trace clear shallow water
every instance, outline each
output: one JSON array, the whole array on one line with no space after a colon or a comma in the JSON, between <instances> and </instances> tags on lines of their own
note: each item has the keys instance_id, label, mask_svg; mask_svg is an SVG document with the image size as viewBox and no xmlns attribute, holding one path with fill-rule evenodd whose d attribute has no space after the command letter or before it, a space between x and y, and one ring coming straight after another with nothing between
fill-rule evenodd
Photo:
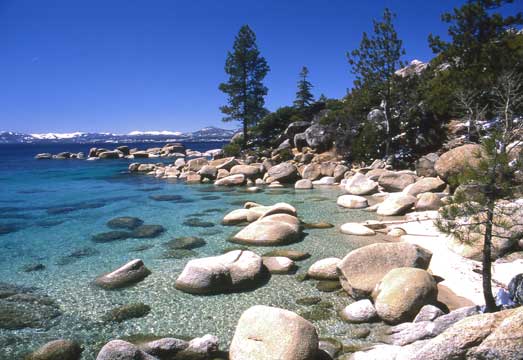
<instances>
[{"instance_id":1,"label":"clear shallow water","mask_svg":"<svg viewBox=\"0 0 523 360\"><path fill-rule=\"evenodd\" d=\"M254 201L267 205L282 201L295 205L301 219L307 222L325 221L336 224L367 219L373 215L365 212L342 210L335 205L338 189L322 189L296 192L292 189L276 189L248 195L239 189L216 189L209 185L188 185L127 173L128 160L89 161L69 160L40 161L32 160L34 153L46 151L56 152L71 149L70 145L63 148L46 149L30 147L0 147L0 224L16 230L0 236L0 282L36 287L58 303L63 314L56 319L56 325L46 330L0 330L0 359L14 359L48 341L58 338L76 339L86 347L84 359L94 359L99 348L110 339L139 334L169 335L193 337L209 333L217 335L226 348L242 311L255 304L273 305L302 313L312 308L296 304L297 298L319 296L333 305L332 318L314 322L321 335L349 339L353 327L341 322L335 312L350 301L337 293L323 293L316 290L314 281L298 282L295 276L274 275L266 285L249 292L210 296L194 296L175 290L174 283L188 259L165 259L163 243L175 237L196 236L204 238L208 245L195 249L198 257L217 255L227 248L236 246L226 240L240 228L220 226L223 215L246 201ZM371 243L376 239L350 237L339 233L336 228L321 230L306 230L307 235L302 242L283 247L310 252L313 257L298 263L301 274L316 260L331 256L342 257L352 249ZM93 243L91 236L109 230L106 221L119 216L137 216L147 224L158 224L166 227L166 232L155 239L131 239L106 243ZM90 285L96 276L114 269L134 258L141 258L153 274L136 286L118 291L104 291ZM117 305L142 302L152 307L149 316L120 323L106 323L101 318ZM214 223L214 227L204 228L186 226L182 222L191 217ZM180 195L184 202L154 201L150 196L159 194ZM27 273L21 268L34 263L44 263L46 270ZM67 256L76 251L87 249L93 255L80 258ZM190 144L191 149L200 150L215 148L216 144ZM274 247L250 247L261 255ZM132 250L140 245L150 245L150 249L138 252ZM89 146L84 146L76 151L87 151Z\"/></svg>"}]
</instances>

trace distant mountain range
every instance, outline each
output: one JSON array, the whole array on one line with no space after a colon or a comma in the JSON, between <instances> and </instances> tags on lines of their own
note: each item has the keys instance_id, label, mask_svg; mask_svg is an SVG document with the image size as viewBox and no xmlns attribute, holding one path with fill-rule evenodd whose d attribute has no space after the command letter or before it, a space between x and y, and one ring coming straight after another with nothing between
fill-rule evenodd
<instances>
[{"instance_id":1,"label":"distant mountain range","mask_svg":"<svg viewBox=\"0 0 523 360\"><path fill-rule=\"evenodd\" d=\"M19 133L7 131L0 132L0 144L27 143L122 143L145 142L200 142L223 141L229 141L238 130L230 130L213 127L207 127L200 130L193 132L153 131L133 131L127 134L99 133L87 133L83 132L63 133L29 134Z\"/></svg>"}]
</instances>

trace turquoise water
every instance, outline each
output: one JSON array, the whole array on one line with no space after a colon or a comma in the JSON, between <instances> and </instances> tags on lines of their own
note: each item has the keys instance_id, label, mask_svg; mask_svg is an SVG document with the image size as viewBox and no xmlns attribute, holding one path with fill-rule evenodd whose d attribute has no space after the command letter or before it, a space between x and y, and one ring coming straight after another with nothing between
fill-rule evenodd
<instances>
[{"instance_id":1,"label":"turquoise water","mask_svg":"<svg viewBox=\"0 0 523 360\"><path fill-rule=\"evenodd\" d=\"M220 222L226 212L240 207L243 202L254 201L267 205L283 201L295 206L301 219L307 222L325 221L339 225L345 222L366 220L374 215L365 212L344 210L337 207L335 200L340 191L336 188L296 192L292 189L268 189L258 194L248 194L239 189L219 189L209 185L186 185L182 182L159 180L143 175L132 175L127 172L128 160L87 161L72 160L32 161L33 154L43 150L32 147L2 147L0 151L2 159L0 167L0 230L0 282L36 288L35 293L47 295L59 305L61 315L50 321L48 329L0 329L0 359L14 359L48 341L58 338L76 339L85 346L84 359L94 359L97 351L107 340L139 334L192 337L209 333L217 335L226 348L242 311L255 304L277 306L301 313L311 309L295 303L298 298L320 296L333 305L330 319L314 322L322 336L334 336L351 341L352 327L340 321L335 312L350 302L338 293L323 293L316 290L314 281L299 282L295 275L274 275L266 285L249 292L210 296L196 296L183 293L174 288L175 280L189 259L166 258L163 243L175 237L196 236L204 238L207 244L195 250L196 256L203 257L221 254L224 249L235 246L226 240L240 228L221 226ZM310 252L313 257L299 263L298 274L304 272L313 261L330 256L342 257L355 248L371 243L376 239L351 237L340 234L337 228L321 230L306 230L307 235L302 242L283 247ZM118 216L137 216L147 224L161 224L167 231L154 239L131 239L97 244L91 240L92 235L111 230L106 225L107 221ZM153 274L136 286L118 291L104 291L92 286L92 281L100 274L112 270L134 258L141 258ZM118 323L103 321L104 315L116 306L139 302L151 306L151 312L145 317ZM182 224L189 218L196 218L212 223L212 227L193 227ZM180 195L181 201L154 201L150 195ZM23 267L42 263L45 267L43 271L25 272ZM217 147L212 144L191 145L196 151ZM251 247L253 251L262 254L272 249ZM80 250L85 256L69 256ZM148 248L137 252L137 247Z\"/></svg>"}]
</instances>

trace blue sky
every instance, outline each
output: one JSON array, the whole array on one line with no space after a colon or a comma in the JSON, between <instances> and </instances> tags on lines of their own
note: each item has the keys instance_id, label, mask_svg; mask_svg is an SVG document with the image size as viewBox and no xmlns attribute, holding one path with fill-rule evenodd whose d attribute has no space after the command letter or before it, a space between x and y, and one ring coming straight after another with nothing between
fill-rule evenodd
<instances>
[{"instance_id":1,"label":"blue sky","mask_svg":"<svg viewBox=\"0 0 523 360\"><path fill-rule=\"evenodd\" d=\"M380 17L385 6L397 13L396 27L407 51L406 60L418 59L426 61L433 57L426 41L429 33L446 34L446 27L440 20L440 14L463 2L444 0L397 1L301 0L292 1L278 0L206 0L0 0L0 130L35 132L105 131L124 133L134 130L175 130L188 131L211 125L232 128L237 124L222 124L219 108L226 100L217 85L226 79L223 68L227 51L231 48L235 35L242 24L249 24L257 35L259 48L272 69L265 81L269 89L266 105L272 110L293 101L298 71L307 64L316 97L322 93L330 97L342 97L353 81L345 56L345 52L358 46L362 31L370 31L373 18ZM523 0L516 0L510 9L523 8Z\"/></svg>"}]
</instances>

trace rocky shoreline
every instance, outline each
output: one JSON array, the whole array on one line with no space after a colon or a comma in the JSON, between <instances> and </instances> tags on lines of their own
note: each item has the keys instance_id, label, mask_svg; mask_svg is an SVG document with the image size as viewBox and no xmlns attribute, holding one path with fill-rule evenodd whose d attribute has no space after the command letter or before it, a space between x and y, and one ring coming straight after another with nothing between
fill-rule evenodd
<instances>
[{"instance_id":1,"label":"rocky shoreline","mask_svg":"<svg viewBox=\"0 0 523 360\"><path fill-rule=\"evenodd\" d=\"M145 152L144 157L176 157L174 164L152 163L130 163L128 172L194 184L207 183L216 186L241 187L247 192L273 191L283 187L293 187L298 191L309 191L319 187L339 188L340 194L336 201L338 207L376 212L380 220L334 224L344 234L363 236L387 235L388 242L365 246L338 257L320 259L310 266L304 278L318 281L318 289L346 294L356 301L340 310L339 315L346 322L356 324L383 322L393 326L379 336L382 341L367 349L350 348L334 338L320 340L312 321L287 310L259 305L246 310L240 318L229 351L220 351L218 338L210 335L188 341L172 338L165 338L139 343L116 340L107 343L98 354L97 360L128 359L287 359L291 360L322 359L397 359L500 358L515 359L522 350L520 325L523 315L521 307L488 314L481 313L482 297L478 257L479 249L440 233L434 225L439 210L447 204L454 191L472 191L466 188L452 190L447 182L451 175L463 168L474 145L460 146L440 155L430 154L417 161L415 170L394 170L383 161L376 161L368 167L351 167L333 152L321 152L305 147L300 150L284 147L264 156L224 157L219 150L200 155L171 145ZM270 274L292 275L302 254L281 251L259 256L247 247L288 245L302 240L306 226L320 228L332 224L305 224L292 204L280 203L265 205L247 202L243 207L223 215L223 224L243 227L228 241L239 244L238 248L218 256L190 260L176 280L176 288L193 296L251 290L270 282ZM494 242L494 270L495 288L507 288L516 299L523 283L516 275L523 272L523 261L506 256L522 252L523 244L518 238L500 239ZM103 289L127 287L144 280L151 272L139 258L95 279L95 283ZM55 353L71 354L60 359L79 359L79 344L64 340L47 344L31 355L29 359L55 359ZM95 149L88 158L141 158L144 152ZM508 339L504 335L508 331L517 335Z\"/></svg>"}]
</instances>

